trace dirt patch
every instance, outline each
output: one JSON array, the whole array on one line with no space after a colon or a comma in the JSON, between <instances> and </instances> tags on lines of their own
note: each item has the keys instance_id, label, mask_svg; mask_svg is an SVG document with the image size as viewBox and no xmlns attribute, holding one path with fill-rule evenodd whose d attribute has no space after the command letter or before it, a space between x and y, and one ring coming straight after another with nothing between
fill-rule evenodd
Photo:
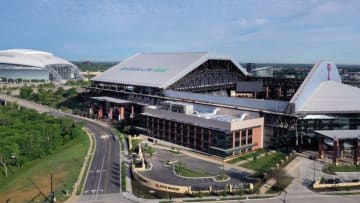
<instances>
[{"instance_id":1,"label":"dirt patch","mask_svg":"<svg viewBox=\"0 0 360 203\"><path fill-rule=\"evenodd\" d=\"M28 202L32 200L44 200L50 193L50 175L51 171L46 170L38 173L36 175L22 179L16 182L16 186L6 192L6 195L0 195L0 202L6 202L7 199L10 198L10 202ZM54 190L64 185L64 180L68 173L64 166L59 166L53 173L53 184ZM61 202L61 198L57 198L57 202ZM61 196L64 194L56 194L56 196Z\"/></svg>"}]
</instances>

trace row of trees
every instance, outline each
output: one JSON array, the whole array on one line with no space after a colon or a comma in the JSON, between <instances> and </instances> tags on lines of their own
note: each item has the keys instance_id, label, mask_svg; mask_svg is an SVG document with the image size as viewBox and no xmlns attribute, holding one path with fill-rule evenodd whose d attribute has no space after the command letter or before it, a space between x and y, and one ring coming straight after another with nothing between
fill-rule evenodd
<instances>
[{"instance_id":1,"label":"row of trees","mask_svg":"<svg viewBox=\"0 0 360 203\"><path fill-rule=\"evenodd\" d=\"M117 64L119 62L89 62L91 61L76 62L75 60L74 64L77 65L80 70L84 72L87 71L104 71Z\"/></svg>"},{"instance_id":2,"label":"row of trees","mask_svg":"<svg viewBox=\"0 0 360 203\"><path fill-rule=\"evenodd\" d=\"M40 114L33 110L21 109L20 111L15 104L10 106L0 106L0 161L5 171L5 176L6 174L7 166L11 165L19 167L25 162L40 158L51 154L60 146L65 144L83 133L81 129L81 123L76 123L70 119L66 118L55 118L46 114Z\"/></svg>"},{"instance_id":3,"label":"row of trees","mask_svg":"<svg viewBox=\"0 0 360 203\"><path fill-rule=\"evenodd\" d=\"M70 88L66 90L62 87L47 87L39 86L37 90L37 92L35 92L33 87L24 86L26 87L20 87L20 92L19 94L20 98L21 98L34 101L41 104L46 105L53 107L58 107L58 103L66 99L77 96L77 91L75 87Z\"/></svg>"}]
</instances>

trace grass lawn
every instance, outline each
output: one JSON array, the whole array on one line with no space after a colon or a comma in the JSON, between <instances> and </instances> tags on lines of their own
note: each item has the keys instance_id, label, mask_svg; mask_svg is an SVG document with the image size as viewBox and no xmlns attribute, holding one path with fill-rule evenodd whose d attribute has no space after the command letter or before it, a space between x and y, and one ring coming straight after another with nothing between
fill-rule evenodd
<instances>
[{"instance_id":1,"label":"grass lawn","mask_svg":"<svg viewBox=\"0 0 360 203\"><path fill-rule=\"evenodd\" d=\"M275 164L280 162L280 160L284 159L286 155L284 153L280 152L275 152L277 153L270 154L268 155L249 162L241 165L240 166L254 170L258 173L257 174L263 173L267 171L272 167L276 165Z\"/></svg>"},{"instance_id":2,"label":"grass lawn","mask_svg":"<svg viewBox=\"0 0 360 203\"><path fill-rule=\"evenodd\" d=\"M328 173L343 172L360 172L360 166L352 165L341 165L337 166L333 165L324 165L322 169L323 171Z\"/></svg>"},{"instance_id":3,"label":"grass lawn","mask_svg":"<svg viewBox=\"0 0 360 203\"><path fill-rule=\"evenodd\" d=\"M176 174L180 175L184 177L209 177L210 175L206 173L195 171L187 168L183 166L181 166L175 165L175 170Z\"/></svg>"},{"instance_id":4,"label":"grass lawn","mask_svg":"<svg viewBox=\"0 0 360 203\"><path fill-rule=\"evenodd\" d=\"M153 156L154 152L155 154L155 149L151 148L153 147L148 146L146 148L145 146L144 152L149 155L152 156Z\"/></svg>"},{"instance_id":5,"label":"grass lawn","mask_svg":"<svg viewBox=\"0 0 360 203\"><path fill-rule=\"evenodd\" d=\"M177 150L167 150L173 154L178 155L182 154L179 150L175 149Z\"/></svg>"},{"instance_id":6,"label":"grass lawn","mask_svg":"<svg viewBox=\"0 0 360 203\"><path fill-rule=\"evenodd\" d=\"M261 149L256 151L255 151L251 153L240 156L234 159L232 159L226 162L232 164L239 162L243 160L246 160L252 157L257 156L261 154L265 153L265 151Z\"/></svg>"},{"instance_id":7,"label":"grass lawn","mask_svg":"<svg viewBox=\"0 0 360 203\"><path fill-rule=\"evenodd\" d=\"M28 202L32 199L37 200L44 199L40 192L48 196L50 192L50 173L53 172L53 185L57 202L65 202L65 191L67 190L70 195L77 179L89 146L89 141L88 136L84 133L65 145L58 148L56 152L49 156L44 158L25 163L21 168L12 167L12 172L6 177L0 174L0 202L5 202L9 197L11 202Z\"/></svg>"},{"instance_id":8,"label":"grass lawn","mask_svg":"<svg viewBox=\"0 0 360 203\"><path fill-rule=\"evenodd\" d=\"M121 184L122 192L125 192L126 190L126 168L125 163L123 160L121 163Z\"/></svg>"},{"instance_id":9,"label":"grass lawn","mask_svg":"<svg viewBox=\"0 0 360 203\"><path fill-rule=\"evenodd\" d=\"M136 139L131 139L131 144L132 148L131 151L134 152L135 152L136 149L138 149L138 145L142 142L140 141L142 140L138 139L134 138Z\"/></svg>"},{"instance_id":10,"label":"grass lawn","mask_svg":"<svg viewBox=\"0 0 360 203\"><path fill-rule=\"evenodd\" d=\"M224 174L220 174L222 175L218 175L214 178L218 181L229 180L230 178L230 177Z\"/></svg>"}]
</instances>

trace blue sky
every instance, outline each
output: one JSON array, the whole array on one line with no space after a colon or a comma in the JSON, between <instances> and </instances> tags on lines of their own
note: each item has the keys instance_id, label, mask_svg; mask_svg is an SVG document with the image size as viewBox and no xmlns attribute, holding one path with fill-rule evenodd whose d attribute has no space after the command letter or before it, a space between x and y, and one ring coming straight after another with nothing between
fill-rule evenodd
<instances>
[{"instance_id":1,"label":"blue sky","mask_svg":"<svg viewBox=\"0 0 360 203\"><path fill-rule=\"evenodd\" d=\"M59 56L72 60L120 60L138 52L168 52L191 51L205 51L231 56L242 62L275 62L312 63L321 59L330 59L339 63L360 64L360 1L356 0L197 0L157 0L129 1L112 0L2 0L0 6L0 49L23 48L42 50L51 52Z\"/></svg>"}]
</instances>

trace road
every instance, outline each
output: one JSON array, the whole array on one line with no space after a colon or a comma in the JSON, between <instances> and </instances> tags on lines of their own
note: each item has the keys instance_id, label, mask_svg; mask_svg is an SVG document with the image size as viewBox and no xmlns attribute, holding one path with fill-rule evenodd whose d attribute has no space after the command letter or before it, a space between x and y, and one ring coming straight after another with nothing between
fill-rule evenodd
<instances>
[{"instance_id":1,"label":"road","mask_svg":"<svg viewBox=\"0 0 360 203\"><path fill-rule=\"evenodd\" d=\"M96 122L90 119L84 118L67 113L64 113L52 108L38 104L34 102L2 94L0 94L0 100L10 102L15 102L22 107L37 110L38 112L45 113L58 117L69 117L75 120L81 121L85 123L85 127L90 134L94 137L96 148L87 178L84 187L83 193L77 202L110 202L114 201L119 202L133 202L126 199L119 190L121 190L120 171L120 147L119 142L115 140L109 126L108 126L103 123Z\"/></svg>"},{"instance_id":2,"label":"road","mask_svg":"<svg viewBox=\"0 0 360 203\"><path fill-rule=\"evenodd\" d=\"M114 139L114 136L109 129L98 125L87 122L85 127L94 135L96 142L96 148L92 163L89 172L87 180L85 185L83 195L90 195L92 199L97 199L98 194L116 193L120 193L120 159L119 154L120 150L118 141Z\"/></svg>"}]
</instances>

